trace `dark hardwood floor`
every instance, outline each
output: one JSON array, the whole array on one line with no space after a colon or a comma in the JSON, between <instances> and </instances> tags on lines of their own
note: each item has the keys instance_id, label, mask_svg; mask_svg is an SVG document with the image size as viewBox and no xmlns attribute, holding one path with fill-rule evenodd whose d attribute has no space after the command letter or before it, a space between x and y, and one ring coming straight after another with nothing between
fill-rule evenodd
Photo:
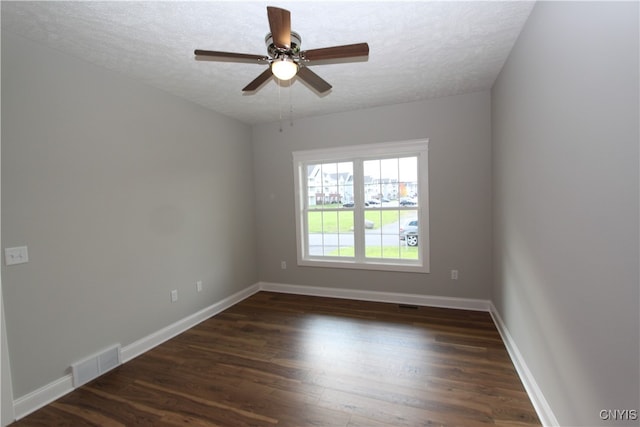
<instances>
[{"instance_id":1,"label":"dark hardwood floor","mask_svg":"<svg viewBox=\"0 0 640 427\"><path fill-rule=\"evenodd\" d=\"M407 426L540 426L539 421L489 314L484 312L431 308L402 308L394 304L367 302L261 292L16 422L12 426L127 426L138 425L161 426L341 426L358 427Z\"/></svg>"}]
</instances>

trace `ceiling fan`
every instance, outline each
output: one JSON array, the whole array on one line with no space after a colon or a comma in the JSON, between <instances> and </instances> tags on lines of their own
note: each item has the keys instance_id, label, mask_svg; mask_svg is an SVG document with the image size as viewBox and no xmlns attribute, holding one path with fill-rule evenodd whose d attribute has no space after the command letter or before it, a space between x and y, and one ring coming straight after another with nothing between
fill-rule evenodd
<instances>
[{"instance_id":1,"label":"ceiling fan","mask_svg":"<svg viewBox=\"0 0 640 427\"><path fill-rule=\"evenodd\" d=\"M204 57L221 61L263 64L269 64L268 68L241 90L245 92L254 91L273 76L283 81L289 80L296 76L321 94L328 92L333 87L307 67L315 61L322 61L339 59L343 60L368 56L369 48L367 43L352 44L300 51L301 38L298 33L291 31L290 11L284 9L268 6L267 11L269 24L271 32L267 34L265 41L267 48L268 56L231 52L226 52L203 50L195 50L196 59L205 59Z\"/></svg>"}]
</instances>

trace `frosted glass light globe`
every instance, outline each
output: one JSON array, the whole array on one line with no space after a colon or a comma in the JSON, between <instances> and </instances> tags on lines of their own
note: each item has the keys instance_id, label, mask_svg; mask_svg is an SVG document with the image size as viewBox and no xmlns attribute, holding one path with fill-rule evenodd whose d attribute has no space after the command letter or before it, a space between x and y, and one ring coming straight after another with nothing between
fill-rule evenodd
<instances>
[{"instance_id":1,"label":"frosted glass light globe","mask_svg":"<svg viewBox=\"0 0 640 427\"><path fill-rule=\"evenodd\" d=\"M279 80L285 81L289 80L294 77L297 73L298 69L298 65L290 59L286 57L283 57L272 62L271 66L272 72Z\"/></svg>"}]
</instances>

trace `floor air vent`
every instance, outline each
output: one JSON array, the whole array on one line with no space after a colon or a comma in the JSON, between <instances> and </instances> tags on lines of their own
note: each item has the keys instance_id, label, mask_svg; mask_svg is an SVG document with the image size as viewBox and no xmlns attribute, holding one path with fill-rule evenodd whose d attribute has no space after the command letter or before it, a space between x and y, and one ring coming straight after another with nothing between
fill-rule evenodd
<instances>
[{"instance_id":1,"label":"floor air vent","mask_svg":"<svg viewBox=\"0 0 640 427\"><path fill-rule=\"evenodd\" d=\"M417 305L403 304L399 304L398 307L402 309L418 309L419 307Z\"/></svg>"},{"instance_id":2,"label":"floor air vent","mask_svg":"<svg viewBox=\"0 0 640 427\"><path fill-rule=\"evenodd\" d=\"M71 365L72 370L73 382L74 387L76 388L84 384L114 368L120 364L120 345L116 345L101 352Z\"/></svg>"}]
</instances>

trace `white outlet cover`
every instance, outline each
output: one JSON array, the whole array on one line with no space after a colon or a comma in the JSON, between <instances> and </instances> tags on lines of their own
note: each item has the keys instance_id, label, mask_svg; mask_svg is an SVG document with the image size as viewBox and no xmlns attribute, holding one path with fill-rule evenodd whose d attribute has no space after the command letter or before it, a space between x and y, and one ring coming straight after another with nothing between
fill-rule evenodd
<instances>
[{"instance_id":1,"label":"white outlet cover","mask_svg":"<svg viewBox=\"0 0 640 427\"><path fill-rule=\"evenodd\" d=\"M5 263L7 266L25 263L29 261L28 255L28 251L27 246L22 246L20 247L5 248Z\"/></svg>"}]
</instances>

